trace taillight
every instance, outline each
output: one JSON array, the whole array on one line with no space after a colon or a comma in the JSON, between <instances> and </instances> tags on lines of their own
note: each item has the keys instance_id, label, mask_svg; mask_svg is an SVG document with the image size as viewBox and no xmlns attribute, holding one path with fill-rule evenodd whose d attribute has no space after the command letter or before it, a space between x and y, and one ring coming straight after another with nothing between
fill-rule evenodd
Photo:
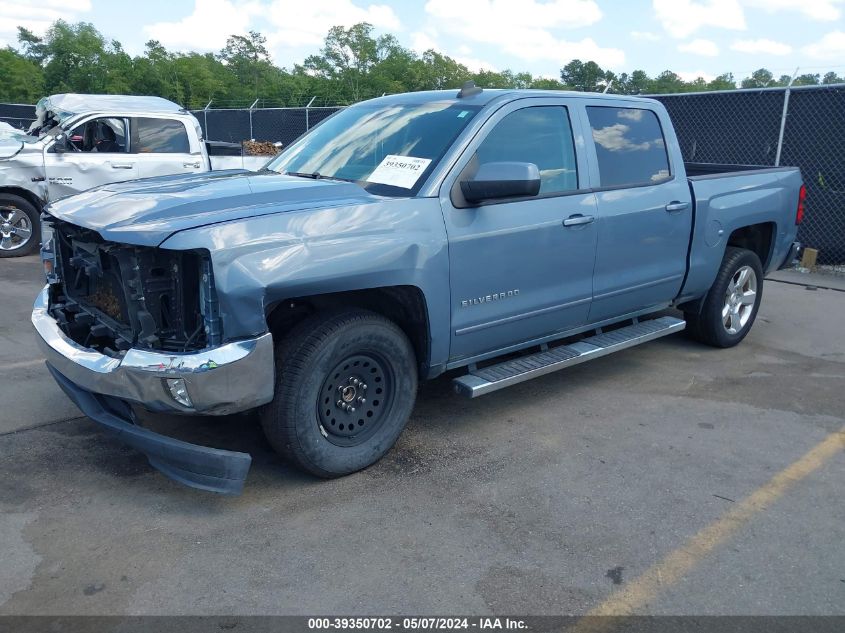
<instances>
[{"instance_id":1,"label":"taillight","mask_svg":"<svg viewBox=\"0 0 845 633\"><path fill-rule=\"evenodd\" d=\"M803 220L805 208L805 202L807 193L805 185L802 184L799 191L799 199L796 213L795 224L800 225Z\"/></svg>"}]
</instances>

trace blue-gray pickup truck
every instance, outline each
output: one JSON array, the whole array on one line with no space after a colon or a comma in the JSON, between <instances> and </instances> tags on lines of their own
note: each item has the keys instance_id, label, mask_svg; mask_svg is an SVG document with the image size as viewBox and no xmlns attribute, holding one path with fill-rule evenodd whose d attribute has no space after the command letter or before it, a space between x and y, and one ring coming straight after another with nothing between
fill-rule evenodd
<instances>
[{"instance_id":1,"label":"blue-gray pickup truck","mask_svg":"<svg viewBox=\"0 0 845 633\"><path fill-rule=\"evenodd\" d=\"M418 382L454 369L456 393L474 397L684 329L702 343L725 348L741 342L755 321L765 274L790 263L797 254L796 232L804 211L804 190L798 169L686 164L665 108L657 101L633 97L561 92L483 90L467 83L462 89L386 96L346 108L314 128L260 170L171 176L107 185L51 204L44 213L42 256L47 282L32 311L50 372L83 412L147 455L152 464L173 479L203 489L232 493L241 491L251 460L248 454L194 445L153 432L137 423L136 410L215 416L256 409L270 444L289 461L320 477L337 477L370 466L391 449L413 410Z\"/></svg>"}]
</instances>

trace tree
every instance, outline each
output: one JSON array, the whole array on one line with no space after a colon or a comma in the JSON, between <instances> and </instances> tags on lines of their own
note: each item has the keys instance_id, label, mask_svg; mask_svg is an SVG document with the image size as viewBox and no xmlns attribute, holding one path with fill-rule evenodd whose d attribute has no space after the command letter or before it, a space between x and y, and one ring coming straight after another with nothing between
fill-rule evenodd
<instances>
[{"instance_id":1,"label":"tree","mask_svg":"<svg viewBox=\"0 0 845 633\"><path fill-rule=\"evenodd\" d=\"M611 88L610 92L621 94L628 94L633 95L651 93L652 80L645 71L639 70L635 70L629 75L626 73L621 73L618 79Z\"/></svg>"},{"instance_id":2,"label":"tree","mask_svg":"<svg viewBox=\"0 0 845 633\"><path fill-rule=\"evenodd\" d=\"M804 85L818 85L820 82L820 74L807 74L803 74L796 77L793 85L799 86Z\"/></svg>"},{"instance_id":3,"label":"tree","mask_svg":"<svg viewBox=\"0 0 845 633\"><path fill-rule=\"evenodd\" d=\"M17 39L22 50L21 53L24 58L39 65L42 65L46 56L45 46L42 38L37 36L30 30L19 25L17 28L18 33Z\"/></svg>"},{"instance_id":4,"label":"tree","mask_svg":"<svg viewBox=\"0 0 845 633\"><path fill-rule=\"evenodd\" d=\"M563 84L573 90L591 92L601 92L610 78L606 72L594 61L589 61L584 64L581 60L575 59L564 66L561 70L560 76Z\"/></svg>"},{"instance_id":5,"label":"tree","mask_svg":"<svg viewBox=\"0 0 845 633\"><path fill-rule=\"evenodd\" d=\"M687 85L681 77L672 71L666 70L661 73L651 82L650 91L654 94L663 94L683 92L687 89Z\"/></svg>"},{"instance_id":6,"label":"tree","mask_svg":"<svg viewBox=\"0 0 845 633\"><path fill-rule=\"evenodd\" d=\"M439 89L457 89L470 78L483 88L534 89L601 91L630 95L736 89L736 78L728 72L708 81L700 77L688 82L669 69L652 78L643 70L615 74L593 61L572 60L560 69L560 80L517 71L472 69L439 51L429 50L419 54L403 46L393 35L376 35L370 23L359 23L350 27L336 26L329 30L319 51L289 70L272 64L265 36L256 31L231 35L219 53L171 52L157 40L148 41L142 54L131 58L117 40L109 40L90 23L69 23L58 19L42 37L23 27L18 27L18 48L0 49L0 101L35 102L41 95L59 92L108 93L159 95L195 110L212 100L216 106L246 107L258 97L265 104L302 105L315 96L319 105L346 104L387 93ZM783 75L777 79L763 67L742 80L741 87L758 88L788 85L791 76ZM823 74L802 74L795 79L795 85L845 83L834 71Z\"/></svg>"},{"instance_id":7,"label":"tree","mask_svg":"<svg viewBox=\"0 0 845 633\"><path fill-rule=\"evenodd\" d=\"M736 89L736 81L732 73L726 73L716 77L708 83L707 88L709 90L732 90Z\"/></svg>"},{"instance_id":8,"label":"tree","mask_svg":"<svg viewBox=\"0 0 845 633\"><path fill-rule=\"evenodd\" d=\"M91 23L78 23L73 25L58 19L48 31L44 39L44 50L46 62L44 69L46 87L49 92L67 92L76 91L86 93L104 93L104 83L108 73L108 69L105 63L106 51L106 43L104 38Z\"/></svg>"},{"instance_id":9,"label":"tree","mask_svg":"<svg viewBox=\"0 0 845 633\"><path fill-rule=\"evenodd\" d=\"M762 68L753 72L750 77L743 79L741 83L741 88L761 88L770 87L775 83L773 74L769 70Z\"/></svg>"},{"instance_id":10,"label":"tree","mask_svg":"<svg viewBox=\"0 0 845 633\"><path fill-rule=\"evenodd\" d=\"M558 80L553 78L537 77L532 79L531 85L529 87L533 89L556 90L562 90L566 89L566 86Z\"/></svg>"},{"instance_id":11,"label":"tree","mask_svg":"<svg viewBox=\"0 0 845 633\"><path fill-rule=\"evenodd\" d=\"M436 89L457 88L471 78L470 71L464 65L445 55L433 50L429 50L423 53L422 57L416 64L419 69L420 83L413 89Z\"/></svg>"},{"instance_id":12,"label":"tree","mask_svg":"<svg viewBox=\"0 0 845 633\"><path fill-rule=\"evenodd\" d=\"M43 72L38 64L8 47L7 49L0 49L0 97L0 102L23 103L23 104L34 103L43 95L44 89Z\"/></svg>"},{"instance_id":13,"label":"tree","mask_svg":"<svg viewBox=\"0 0 845 633\"><path fill-rule=\"evenodd\" d=\"M304 68L331 81L339 82L348 98L354 101L373 95L366 89L368 74L378 62L381 54L385 54L397 41L391 36L383 36L378 39L372 37L373 26L368 23L360 23L346 29L341 26L331 27L319 55L312 55L305 59Z\"/></svg>"},{"instance_id":14,"label":"tree","mask_svg":"<svg viewBox=\"0 0 845 633\"><path fill-rule=\"evenodd\" d=\"M271 62L269 52L266 47L266 37L255 31L250 31L247 36L239 35L233 35L228 38L226 45L219 53L219 59L224 63L243 86L249 86L251 90L251 97L258 98L261 94L261 87L274 68Z\"/></svg>"}]
</instances>

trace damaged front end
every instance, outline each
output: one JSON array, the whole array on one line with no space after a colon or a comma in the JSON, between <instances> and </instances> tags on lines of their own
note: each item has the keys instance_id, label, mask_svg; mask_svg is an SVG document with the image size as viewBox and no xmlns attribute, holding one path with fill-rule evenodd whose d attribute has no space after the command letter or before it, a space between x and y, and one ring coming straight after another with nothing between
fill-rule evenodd
<instances>
[{"instance_id":1,"label":"damaged front end","mask_svg":"<svg viewBox=\"0 0 845 633\"><path fill-rule=\"evenodd\" d=\"M97 232L45 215L42 258L48 283L34 304L32 316L49 369L59 385L86 415L147 455L151 464L170 477L189 486L232 494L241 491L252 458L247 454L194 445L154 433L137 425L132 405L137 404L151 411L182 414L223 415L252 409L270 401L273 397L274 369L272 336L268 334L224 343L210 258L205 251L181 251L115 243L102 239Z\"/></svg>"},{"instance_id":2,"label":"damaged front end","mask_svg":"<svg viewBox=\"0 0 845 633\"><path fill-rule=\"evenodd\" d=\"M115 358L132 347L181 353L220 345L222 337L209 255L202 252L176 251L112 243L102 240L96 232L47 217L44 222L45 233L53 235L45 244L42 254L48 275L52 275L50 312L67 336L84 347L94 349Z\"/></svg>"}]
</instances>

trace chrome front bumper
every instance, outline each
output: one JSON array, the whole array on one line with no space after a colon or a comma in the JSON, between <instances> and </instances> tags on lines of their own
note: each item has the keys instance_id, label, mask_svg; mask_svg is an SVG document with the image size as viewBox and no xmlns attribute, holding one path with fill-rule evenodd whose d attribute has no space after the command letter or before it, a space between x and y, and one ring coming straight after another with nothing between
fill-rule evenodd
<instances>
[{"instance_id":1,"label":"chrome front bumper","mask_svg":"<svg viewBox=\"0 0 845 633\"><path fill-rule=\"evenodd\" d=\"M48 287L44 287L36 300L32 312L32 323L39 334L41 347L48 364L77 386L92 393L110 396L139 404L150 411L188 414L223 415L252 409L272 400L274 389L274 365L272 335L268 333L255 338L231 343L213 349L192 353L168 353L131 349L120 359L110 357L77 344L64 334L48 311ZM170 395L166 379L183 378L193 406L189 407L179 403Z\"/></svg>"},{"instance_id":2,"label":"chrome front bumper","mask_svg":"<svg viewBox=\"0 0 845 633\"><path fill-rule=\"evenodd\" d=\"M151 464L167 476L188 486L225 494L239 494L242 489L252 460L249 454L199 446L161 435L137 425L129 403L137 403L152 411L193 414L220 415L251 409L272 400L274 384L273 338L268 334L197 353L171 354L131 349L119 360L83 347L66 337L48 311L48 285L39 295L32 311L32 322L39 334L48 369L60 387L85 415L119 437L124 442L146 454ZM193 406L189 407L179 403L171 396L165 380L183 378Z\"/></svg>"}]
</instances>

